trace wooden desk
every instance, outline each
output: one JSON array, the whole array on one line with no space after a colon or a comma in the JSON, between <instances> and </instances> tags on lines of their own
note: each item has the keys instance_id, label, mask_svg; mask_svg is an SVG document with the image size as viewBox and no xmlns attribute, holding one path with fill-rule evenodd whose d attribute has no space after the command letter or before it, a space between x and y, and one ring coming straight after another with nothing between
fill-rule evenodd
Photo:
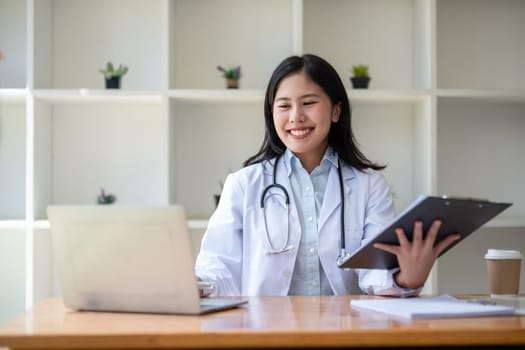
<instances>
[{"instance_id":1,"label":"wooden desk","mask_svg":"<svg viewBox=\"0 0 525 350\"><path fill-rule=\"evenodd\" d=\"M0 347L5 346L15 349L51 349L182 348L248 348L325 347L396 347L411 346L432 347L456 345L468 346L525 345L525 317L514 316L418 320L414 321L394 319L381 314L351 310L349 304L350 298L366 298L363 296L336 296L332 297L253 297L249 299L249 304L240 308L201 316L192 316L75 312L64 308L61 299L49 299L37 304L23 316L0 327Z\"/></svg>"}]
</instances>

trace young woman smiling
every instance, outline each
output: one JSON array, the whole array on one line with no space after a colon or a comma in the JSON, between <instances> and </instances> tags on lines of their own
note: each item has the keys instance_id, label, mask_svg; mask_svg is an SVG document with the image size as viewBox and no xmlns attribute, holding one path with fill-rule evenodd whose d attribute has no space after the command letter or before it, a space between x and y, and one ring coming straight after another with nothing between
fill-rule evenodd
<instances>
[{"instance_id":1,"label":"young woman smiling","mask_svg":"<svg viewBox=\"0 0 525 350\"><path fill-rule=\"evenodd\" d=\"M364 270L342 269L335 262L342 249L350 253L359 247L363 241L379 232L394 216L394 207L388 185L380 172L384 167L368 160L358 149L351 127L351 110L346 91L335 69L321 57L308 55L287 57L273 72L266 91L264 104L265 134L260 150L246 161L243 168L228 176L224 185L220 203L210 219L195 266L196 275L200 280L216 283L216 295L318 295L367 293L371 294L405 296L417 295L423 286L437 257L446 248L460 236L451 235L434 245L440 222L435 221L423 239L422 225L418 222L414 223L414 239L410 243L402 230L397 231L400 245L376 245L378 249L389 251L397 256L400 267L392 270Z\"/></svg>"}]
</instances>

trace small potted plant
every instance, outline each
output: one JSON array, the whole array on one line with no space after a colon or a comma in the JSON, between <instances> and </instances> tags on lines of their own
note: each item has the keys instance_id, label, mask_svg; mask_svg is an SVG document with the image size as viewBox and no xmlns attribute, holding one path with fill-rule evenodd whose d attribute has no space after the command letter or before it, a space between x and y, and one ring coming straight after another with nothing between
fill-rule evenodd
<instances>
[{"instance_id":1,"label":"small potted plant","mask_svg":"<svg viewBox=\"0 0 525 350\"><path fill-rule=\"evenodd\" d=\"M369 67L366 65L362 64L358 64L356 65L352 65L351 71L352 71L353 76L350 78L353 88L358 89L367 89L371 78L369 76Z\"/></svg>"},{"instance_id":2,"label":"small potted plant","mask_svg":"<svg viewBox=\"0 0 525 350\"><path fill-rule=\"evenodd\" d=\"M223 182L221 181L219 181L220 191L218 194L214 194L214 199L216 207L218 206L220 199L223 187Z\"/></svg>"},{"instance_id":3,"label":"small potted plant","mask_svg":"<svg viewBox=\"0 0 525 350\"><path fill-rule=\"evenodd\" d=\"M218 70L223 73L223 76L226 80L226 84L227 88L232 89L237 89L239 86L239 80L241 77L241 67L239 66L231 66L227 68L225 68L221 66L217 66L217 70Z\"/></svg>"},{"instance_id":4,"label":"small potted plant","mask_svg":"<svg viewBox=\"0 0 525 350\"><path fill-rule=\"evenodd\" d=\"M105 79L105 83L106 89L119 89L120 85L121 77L128 72L128 67L121 64L115 69L113 64L109 61L106 65L105 69L98 70L104 75Z\"/></svg>"},{"instance_id":5,"label":"small potted plant","mask_svg":"<svg viewBox=\"0 0 525 350\"><path fill-rule=\"evenodd\" d=\"M97 198L97 203L101 205L113 204L116 200L116 196L112 194L107 194L104 189L101 189L99 196Z\"/></svg>"}]
</instances>

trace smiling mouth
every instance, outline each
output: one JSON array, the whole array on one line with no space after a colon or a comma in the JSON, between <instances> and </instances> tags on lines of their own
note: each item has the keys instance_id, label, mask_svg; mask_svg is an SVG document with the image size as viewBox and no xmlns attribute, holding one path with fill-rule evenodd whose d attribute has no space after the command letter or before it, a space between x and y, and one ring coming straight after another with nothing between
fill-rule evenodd
<instances>
[{"instance_id":1,"label":"smiling mouth","mask_svg":"<svg viewBox=\"0 0 525 350\"><path fill-rule=\"evenodd\" d=\"M292 136L301 137L303 137L309 134L313 129L314 128L302 128L300 129L292 129L288 131Z\"/></svg>"}]
</instances>

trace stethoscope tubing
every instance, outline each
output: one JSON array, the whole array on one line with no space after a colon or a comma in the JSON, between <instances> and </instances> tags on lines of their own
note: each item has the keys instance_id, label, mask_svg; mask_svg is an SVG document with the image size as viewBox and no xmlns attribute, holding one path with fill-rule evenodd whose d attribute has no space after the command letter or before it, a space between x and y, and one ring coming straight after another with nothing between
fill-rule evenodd
<instances>
[{"instance_id":1,"label":"stethoscope tubing","mask_svg":"<svg viewBox=\"0 0 525 350\"><path fill-rule=\"evenodd\" d=\"M263 213L263 218L267 242L271 249L267 254L277 254L286 252L294 248L288 244L290 236L289 227L289 221L287 224L287 236L286 241L282 249L276 249L273 245L269 234L265 212L265 199L268 192L273 188L277 188L284 194L286 207L288 211L288 218L289 216L289 206L290 200L288 192L284 186L276 182L277 172L277 164L281 157L279 156L275 158L273 170L273 177L272 184L269 185L263 190L260 201L260 207ZM342 171L341 163L338 157L338 173L340 189L341 207L340 226L341 224L340 241L340 255L338 258L338 263L341 258L347 256L346 250L345 233L345 221L344 216L345 210L344 189Z\"/></svg>"}]
</instances>

